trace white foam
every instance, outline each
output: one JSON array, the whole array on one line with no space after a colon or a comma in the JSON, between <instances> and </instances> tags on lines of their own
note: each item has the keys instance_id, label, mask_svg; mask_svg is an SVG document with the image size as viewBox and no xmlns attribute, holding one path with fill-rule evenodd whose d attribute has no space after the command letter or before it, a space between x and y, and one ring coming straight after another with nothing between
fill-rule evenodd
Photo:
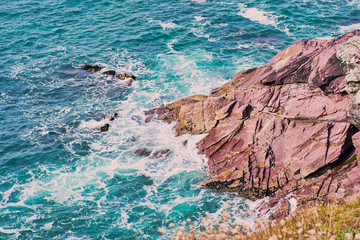
<instances>
[{"instance_id":1,"label":"white foam","mask_svg":"<svg viewBox=\"0 0 360 240\"><path fill-rule=\"evenodd\" d=\"M163 29L164 30L169 29L173 29L178 27L178 25L172 22L163 22L159 20L155 20L151 18L146 18L149 23L156 23L160 25Z\"/></svg>"},{"instance_id":2,"label":"white foam","mask_svg":"<svg viewBox=\"0 0 360 240\"><path fill-rule=\"evenodd\" d=\"M175 137L171 126L160 122L153 122L147 125L143 124L144 119L134 120L128 118L121 121L112 121L113 131L120 135L109 135L92 143L91 148L94 149L93 153L78 162L75 169L71 168L49 169L49 167L42 167L46 172L47 178L43 180L38 180L34 179L25 184L21 185L22 191L21 202L33 197L40 195L44 191L50 195L45 198L59 203L68 205L79 204L79 201L94 201L94 197L82 194L84 187L90 184L100 189L106 189L103 178L111 178L121 169L121 175L126 175L122 172L129 169L129 175L144 175L149 177L155 184L145 188L150 203L154 194L157 198L156 188L169 178L185 171L201 170L205 165L205 161L203 156L197 154L195 143L205 136L192 136L186 135L179 137ZM154 151L161 150L165 148L171 150L171 158L161 160L143 157L136 157L132 156L129 158L122 156L144 146L143 144ZM127 136L136 135L140 137L131 147L125 138L129 130L132 132ZM11 193L19 189L20 185L15 185L10 189L3 193L5 203ZM83 127L96 127L98 122L89 121L81 123ZM122 152L118 152L122 145L126 145L127 150ZM117 157L106 156L114 152L118 153ZM188 141L185 147L182 143L186 140ZM159 205L153 205L154 209L159 208ZM106 201L106 197L99 201ZM15 204L19 207L19 202ZM140 109L135 111L143 111Z\"/></svg>"},{"instance_id":3,"label":"white foam","mask_svg":"<svg viewBox=\"0 0 360 240\"><path fill-rule=\"evenodd\" d=\"M178 42L178 39L175 39L171 40L168 44L167 42L167 47L168 47L171 53L177 53L177 54L181 53L181 52L174 50L173 45L173 44Z\"/></svg>"},{"instance_id":4,"label":"white foam","mask_svg":"<svg viewBox=\"0 0 360 240\"><path fill-rule=\"evenodd\" d=\"M14 235L16 239L22 234L19 232L26 231L30 231L35 232L35 231L29 228L20 228L16 229L4 228L0 227L0 232L7 234L14 234Z\"/></svg>"},{"instance_id":5,"label":"white foam","mask_svg":"<svg viewBox=\"0 0 360 240\"><path fill-rule=\"evenodd\" d=\"M196 22L199 22L206 19L205 17L199 16L194 16Z\"/></svg>"},{"instance_id":6,"label":"white foam","mask_svg":"<svg viewBox=\"0 0 360 240\"><path fill-rule=\"evenodd\" d=\"M238 14L252 21L258 22L265 25L271 25L275 27L276 27L276 23L273 16L272 15L268 13L263 11L256 8L246 8L246 6L244 4L240 3L238 5L240 9L240 11Z\"/></svg>"},{"instance_id":7,"label":"white foam","mask_svg":"<svg viewBox=\"0 0 360 240\"><path fill-rule=\"evenodd\" d=\"M164 22L159 21L159 24L162 26L163 30L169 29L173 29L177 27L178 27L178 25L172 22L162 23Z\"/></svg>"},{"instance_id":8,"label":"white foam","mask_svg":"<svg viewBox=\"0 0 360 240\"><path fill-rule=\"evenodd\" d=\"M350 32L351 31L360 29L360 23L356 23L348 26L339 26L339 31L342 33Z\"/></svg>"},{"instance_id":9,"label":"white foam","mask_svg":"<svg viewBox=\"0 0 360 240\"><path fill-rule=\"evenodd\" d=\"M85 237L83 237L79 238L81 237L69 236L71 237L67 237L66 240L82 240L87 238ZM69 231L66 233L74 233L70 231Z\"/></svg>"},{"instance_id":10,"label":"white foam","mask_svg":"<svg viewBox=\"0 0 360 240\"><path fill-rule=\"evenodd\" d=\"M205 0L191 0L191 1L199 3L205 3L207 1Z\"/></svg>"},{"instance_id":11,"label":"white foam","mask_svg":"<svg viewBox=\"0 0 360 240\"><path fill-rule=\"evenodd\" d=\"M222 27L227 27L228 25L228 23L221 23L217 26Z\"/></svg>"},{"instance_id":12,"label":"white foam","mask_svg":"<svg viewBox=\"0 0 360 240\"><path fill-rule=\"evenodd\" d=\"M51 230L49 229L53 228L53 223L55 222L52 222L44 224L44 226L40 228L46 230Z\"/></svg>"},{"instance_id":13,"label":"white foam","mask_svg":"<svg viewBox=\"0 0 360 240\"><path fill-rule=\"evenodd\" d=\"M239 57L235 62L237 67L237 71L244 71L244 70L256 67L258 67L265 64L266 63L260 62L255 62L252 58L246 57Z\"/></svg>"},{"instance_id":14,"label":"white foam","mask_svg":"<svg viewBox=\"0 0 360 240\"><path fill-rule=\"evenodd\" d=\"M190 31L196 36L200 38L205 38L210 42L215 42L218 40L216 39L211 37L210 34L205 33L205 29L202 27L198 28L191 28Z\"/></svg>"},{"instance_id":15,"label":"white foam","mask_svg":"<svg viewBox=\"0 0 360 240\"><path fill-rule=\"evenodd\" d=\"M39 216L35 214L30 217L27 217L25 221L25 222L29 223L27 222L31 222L37 219L39 219Z\"/></svg>"},{"instance_id":16,"label":"white foam","mask_svg":"<svg viewBox=\"0 0 360 240\"><path fill-rule=\"evenodd\" d=\"M92 119L88 121L82 121L79 127L82 128L94 129L98 129L103 126L105 126L103 125L109 122L109 120L107 119L103 119L99 121L97 121L93 119Z\"/></svg>"},{"instance_id":17,"label":"white foam","mask_svg":"<svg viewBox=\"0 0 360 240\"><path fill-rule=\"evenodd\" d=\"M295 211L297 207L297 200L295 198L291 198L289 199L290 209L290 214L293 214Z\"/></svg>"},{"instance_id":18,"label":"white foam","mask_svg":"<svg viewBox=\"0 0 360 240\"><path fill-rule=\"evenodd\" d=\"M256 8L247 8L245 4L239 3L238 6L240 10L237 15L239 15L250 20L254 22L257 22L264 25L270 25L281 31L285 32L288 35L290 35L289 30L285 27L280 28L279 23L276 21L278 17L268 12L263 11Z\"/></svg>"},{"instance_id":19,"label":"white foam","mask_svg":"<svg viewBox=\"0 0 360 240\"><path fill-rule=\"evenodd\" d=\"M315 39L320 40L330 40L334 38L329 36L325 36L323 37L318 37Z\"/></svg>"},{"instance_id":20,"label":"white foam","mask_svg":"<svg viewBox=\"0 0 360 240\"><path fill-rule=\"evenodd\" d=\"M241 49L242 48L249 48L252 46L249 44L239 44L238 43L237 48Z\"/></svg>"},{"instance_id":21,"label":"white foam","mask_svg":"<svg viewBox=\"0 0 360 240\"><path fill-rule=\"evenodd\" d=\"M354 6L354 5L358 8L360 8L360 1L358 0L346 0L346 1L350 6Z\"/></svg>"}]
</instances>

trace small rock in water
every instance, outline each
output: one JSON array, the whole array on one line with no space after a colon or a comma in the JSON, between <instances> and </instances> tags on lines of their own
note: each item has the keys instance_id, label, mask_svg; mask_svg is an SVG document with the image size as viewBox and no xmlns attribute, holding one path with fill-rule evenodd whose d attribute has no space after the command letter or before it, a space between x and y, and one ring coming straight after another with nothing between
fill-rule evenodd
<instances>
[{"instance_id":1,"label":"small rock in water","mask_svg":"<svg viewBox=\"0 0 360 240\"><path fill-rule=\"evenodd\" d=\"M109 114L104 117L104 119L109 119L111 121L115 120L115 118L119 115L116 113L112 114Z\"/></svg>"},{"instance_id":2,"label":"small rock in water","mask_svg":"<svg viewBox=\"0 0 360 240\"><path fill-rule=\"evenodd\" d=\"M123 80L126 78L126 74L124 73L119 75L116 77L120 79Z\"/></svg>"},{"instance_id":3,"label":"small rock in water","mask_svg":"<svg viewBox=\"0 0 360 240\"><path fill-rule=\"evenodd\" d=\"M138 138L140 137L136 136L132 136L130 139L130 141L134 141L132 142L138 141Z\"/></svg>"},{"instance_id":4,"label":"small rock in water","mask_svg":"<svg viewBox=\"0 0 360 240\"><path fill-rule=\"evenodd\" d=\"M104 72L103 73L103 74L108 75L115 76L116 72L113 70L109 70Z\"/></svg>"},{"instance_id":5,"label":"small rock in water","mask_svg":"<svg viewBox=\"0 0 360 240\"><path fill-rule=\"evenodd\" d=\"M133 79L130 79L126 82L128 86L131 86L133 81Z\"/></svg>"},{"instance_id":6,"label":"small rock in water","mask_svg":"<svg viewBox=\"0 0 360 240\"><path fill-rule=\"evenodd\" d=\"M152 155L153 158L158 159L163 157L169 153L170 151L170 149L162 149L164 150L160 150L156 152Z\"/></svg>"},{"instance_id":7,"label":"small rock in water","mask_svg":"<svg viewBox=\"0 0 360 240\"><path fill-rule=\"evenodd\" d=\"M132 78L134 80L137 78L132 74L130 74L126 73L126 78Z\"/></svg>"},{"instance_id":8,"label":"small rock in water","mask_svg":"<svg viewBox=\"0 0 360 240\"><path fill-rule=\"evenodd\" d=\"M109 125L107 122L104 126L100 127L100 131L103 132L110 130L109 129Z\"/></svg>"},{"instance_id":9,"label":"small rock in water","mask_svg":"<svg viewBox=\"0 0 360 240\"><path fill-rule=\"evenodd\" d=\"M119 75L116 77L122 80L124 80L126 78L130 78L134 80L136 79L135 75L128 73L123 73Z\"/></svg>"},{"instance_id":10,"label":"small rock in water","mask_svg":"<svg viewBox=\"0 0 360 240\"><path fill-rule=\"evenodd\" d=\"M115 113L110 117L110 121L113 121L118 115L119 114Z\"/></svg>"},{"instance_id":11,"label":"small rock in water","mask_svg":"<svg viewBox=\"0 0 360 240\"><path fill-rule=\"evenodd\" d=\"M82 69L86 71L93 72L97 72L101 70L102 68L102 67L95 65L88 65L86 64Z\"/></svg>"},{"instance_id":12,"label":"small rock in water","mask_svg":"<svg viewBox=\"0 0 360 240\"><path fill-rule=\"evenodd\" d=\"M145 148L142 148L135 151L135 153L136 155L141 156L150 156L151 152L149 149Z\"/></svg>"}]
</instances>

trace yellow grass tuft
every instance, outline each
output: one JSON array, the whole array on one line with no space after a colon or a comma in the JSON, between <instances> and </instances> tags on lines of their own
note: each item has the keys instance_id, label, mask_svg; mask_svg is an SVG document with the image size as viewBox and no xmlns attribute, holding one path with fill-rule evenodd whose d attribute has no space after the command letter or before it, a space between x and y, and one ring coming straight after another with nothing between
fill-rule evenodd
<instances>
[{"instance_id":1,"label":"yellow grass tuft","mask_svg":"<svg viewBox=\"0 0 360 240\"><path fill-rule=\"evenodd\" d=\"M229 224L230 216L230 212L226 210L221 215L217 217L220 223L214 227L212 220L207 212L201 222L200 226L195 232L194 228L198 223L187 220L182 223L183 225L178 228L175 234L171 239L174 240L205 240L212 239L216 240L229 239L247 239L251 240L268 239L272 240L285 239L342 239L346 240L355 239L360 239L360 198L349 202L325 202L317 203L307 207L297 210L295 214L285 219L282 219L276 222L264 222L260 219L256 220L256 229L251 229L236 225L232 226ZM159 232L164 233L169 232L162 227Z\"/></svg>"}]
</instances>

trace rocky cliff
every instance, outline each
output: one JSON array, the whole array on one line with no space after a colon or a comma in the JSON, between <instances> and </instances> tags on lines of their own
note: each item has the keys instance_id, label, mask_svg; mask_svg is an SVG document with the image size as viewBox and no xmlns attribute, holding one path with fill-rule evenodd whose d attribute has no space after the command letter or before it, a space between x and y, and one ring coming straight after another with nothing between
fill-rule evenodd
<instances>
[{"instance_id":1,"label":"rocky cliff","mask_svg":"<svg viewBox=\"0 0 360 240\"><path fill-rule=\"evenodd\" d=\"M212 178L205 181L202 185L225 191L236 192L240 195L252 199L262 198L266 196L279 200L281 204L291 196L295 198L301 203L317 199L354 197L360 191L360 167L356 158L360 153L360 77L359 73L360 55L360 31L354 31L332 40L302 40L293 44L273 57L267 65L237 73L228 83L206 95L191 96L147 112L148 120L157 119L175 123L176 135L208 133L198 144L199 151L207 156Z\"/></svg>"}]
</instances>

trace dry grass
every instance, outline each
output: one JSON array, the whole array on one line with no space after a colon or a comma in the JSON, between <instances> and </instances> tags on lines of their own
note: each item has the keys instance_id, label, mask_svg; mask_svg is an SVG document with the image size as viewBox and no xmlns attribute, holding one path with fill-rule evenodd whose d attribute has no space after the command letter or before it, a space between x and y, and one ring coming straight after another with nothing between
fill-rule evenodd
<instances>
[{"instance_id":1,"label":"dry grass","mask_svg":"<svg viewBox=\"0 0 360 240\"><path fill-rule=\"evenodd\" d=\"M207 212L201 222L200 226L195 232L194 227L199 223L188 220L183 222L181 227L178 228L175 234L171 239L178 240L192 240L196 239L200 240L211 239L217 240L228 239L247 239L252 240L269 239L273 240L278 239L360 239L360 199L358 199L347 203L343 202L319 203L312 207L308 207L297 211L293 216L281 220L277 222L265 222L257 220L255 229L247 229L241 226L230 226L228 223L230 219L230 212L224 211L222 215L219 219L220 224L214 226L212 220L208 216ZM165 233L169 230L160 228L160 232ZM172 223L169 227L175 227Z\"/></svg>"}]
</instances>

